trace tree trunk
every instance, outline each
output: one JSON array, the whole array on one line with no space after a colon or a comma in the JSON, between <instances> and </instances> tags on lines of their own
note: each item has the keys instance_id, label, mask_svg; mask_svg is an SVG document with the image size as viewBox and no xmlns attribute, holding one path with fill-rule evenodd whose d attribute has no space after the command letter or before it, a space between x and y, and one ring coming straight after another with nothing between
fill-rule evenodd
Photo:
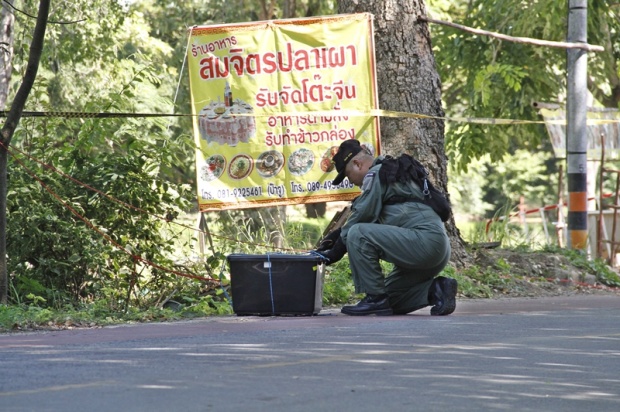
<instances>
[{"instance_id":1,"label":"tree trunk","mask_svg":"<svg viewBox=\"0 0 620 412\"><path fill-rule=\"evenodd\" d=\"M24 107L35 80L42 52L49 11L50 0L40 0L37 19L31 42L27 66L23 80L17 92L12 105L0 132L0 304L6 304L8 300L8 280L6 250L6 230L7 182L8 148L16 128L21 118Z\"/></svg>"},{"instance_id":2,"label":"tree trunk","mask_svg":"<svg viewBox=\"0 0 620 412\"><path fill-rule=\"evenodd\" d=\"M5 111L12 72L13 43L14 31L14 15L6 4L1 5L0 12L0 110ZM0 259L0 304L7 304L8 296L8 278L6 266L6 260ZM7 182L6 181L7 152L0 146L0 182ZM6 242L0 239L0 249L2 256L6 255L6 247L1 246ZM5 232L6 224L2 225L0 222L0 234L5 239ZM0 192L5 193L4 186L0 183ZM12 6L13 0L6 2ZM4 214L6 212L0 212L0 216Z\"/></svg>"},{"instance_id":3,"label":"tree trunk","mask_svg":"<svg viewBox=\"0 0 620 412\"><path fill-rule=\"evenodd\" d=\"M0 110L5 110L12 71L13 43L13 36L14 15L6 4L2 4L0 8ZM13 0L9 0L5 2L12 5Z\"/></svg>"},{"instance_id":4,"label":"tree trunk","mask_svg":"<svg viewBox=\"0 0 620 412\"><path fill-rule=\"evenodd\" d=\"M292 18L296 17L296 0L284 0L282 6L282 18Z\"/></svg>"},{"instance_id":5,"label":"tree trunk","mask_svg":"<svg viewBox=\"0 0 620 412\"><path fill-rule=\"evenodd\" d=\"M260 0L259 20L269 20L274 18L274 13L276 4L276 0Z\"/></svg>"},{"instance_id":6,"label":"tree trunk","mask_svg":"<svg viewBox=\"0 0 620 412\"><path fill-rule=\"evenodd\" d=\"M424 0L338 0L339 13L357 13L366 12L374 14L376 67L380 109L444 117L441 100L441 83L436 67L427 23L417 18L426 15ZM387 118L381 118L380 125L382 153L396 156L404 151L419 159L427 168L436 186L447 192L447 161L444 144L444 120L438 119ZM459 267L469 262L469 256L452 217L446 226L452 245L452 263Z\"/></svg>"}]
</instances>

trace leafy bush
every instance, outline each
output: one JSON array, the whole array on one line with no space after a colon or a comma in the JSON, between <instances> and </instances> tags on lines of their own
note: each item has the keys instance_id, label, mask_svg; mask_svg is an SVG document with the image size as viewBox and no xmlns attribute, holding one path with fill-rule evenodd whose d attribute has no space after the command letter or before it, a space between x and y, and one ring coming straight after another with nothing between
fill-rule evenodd
<instances>
[{"instance_id":1,"label":"leafy bush","mask_svg":"<svg viewBox=\"0 0 620 412\"><path fill-rule=\"evenodd\" d=\"M7 246L11 299L15 303L33 302L28 296L38 297L41 304L56 307L104 298L113 309L127 310L130 305L148 306L159 299L157 288L153 287L162 279L169 280L175 277L164 271L152 268L145 262L152 262L161 267L172 267L176 257L175 239L167 230L168 222L189 208L192 192L189 186L169 182L162 174L162 169L170 169L178 160L179 147L190 142L181 139L174 145L167 145L166 121L160 118L134 119L90 120L50 118L42 120L25 120L14 136L12 161L9 171ZM119 95L112 94L97 101L89 102L88 111L96 112L114 109L128 112L136 100L131 87L124 87ZM136 68L135 75L130 77L128 86L153 81L146 68Z\"/></svg>"},{"instance_id":2,"label":"leafy bush","mask_svg":"<svg viewBox=\"0 0 620 412\"><path fill-rule=\"evenodd\" d=\"M337 305L348 302L355 296L354 291L354 287L352 282L348 257L346 255L342 260L330 266L326 267L326 270L323 287L323 304L327 306Z\"/></svg>"}]
</instances>

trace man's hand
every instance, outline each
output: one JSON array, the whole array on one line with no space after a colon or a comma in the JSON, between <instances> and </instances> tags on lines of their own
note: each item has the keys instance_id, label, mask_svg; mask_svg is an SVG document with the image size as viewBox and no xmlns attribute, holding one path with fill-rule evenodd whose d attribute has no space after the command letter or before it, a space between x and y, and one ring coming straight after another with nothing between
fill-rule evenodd
<instances>
[{"instance_id":1,"label":"man's hand","mask_svg":"<svg viewBox=\"0 0 620 412\"><path fill-rule=\"evenodd\" d=\"M316 251L321 252L331 249L332 249L340 237L341 232L341 228L339 228L334 230L325 236L317 248Z\"/></svg>"},{"instance_id":2,"label":"man's hand","mask_svg":"<svg viewBox=\"0 0 620 412\"><path fill-rule=\"evenodd\" d=\"M335 263L342 259L347 252L346 247L340 236L337 240L332 248L324 251L320 251L321 255L328 260L326 263L328 265Z\"/></svg>"}]
</instances>

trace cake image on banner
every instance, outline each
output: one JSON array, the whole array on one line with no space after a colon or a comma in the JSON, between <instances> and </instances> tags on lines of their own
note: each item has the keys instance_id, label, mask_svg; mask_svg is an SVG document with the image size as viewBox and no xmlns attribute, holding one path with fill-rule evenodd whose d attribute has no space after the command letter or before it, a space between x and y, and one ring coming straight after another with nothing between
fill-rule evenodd
<instances>
[{"instance_id":1,"label":"cake image on banner","mask_svg":"<svg viewBox=\"0 0 620 412\"><path fill-rule=\"evenodd\" d=\"M199 114L199 131L202 139L209 143L213 142L234 147L240 142L247 143L256 133L256 126L252 106L245 102L239 99L233 100L232 92L229 83L226 82L224 93L224 101L220 100L219 95L217 101L211 101L203 107Z\"/></svg>"}]
</instances>

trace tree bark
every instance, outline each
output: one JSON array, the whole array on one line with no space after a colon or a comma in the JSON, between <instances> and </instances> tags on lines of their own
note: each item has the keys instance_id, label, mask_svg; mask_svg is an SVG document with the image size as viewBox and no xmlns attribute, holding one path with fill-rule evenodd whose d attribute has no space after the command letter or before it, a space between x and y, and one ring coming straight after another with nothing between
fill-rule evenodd
<instances>
[{"instance_id":1,"label":"tree bark","mask_svg":"<svg viewBox=\"0 0 620 412\"><path fill-rule=\"evenodd\" d=\"M40 0L37 19L30 46L28 61L24 77L9 111L5 122L0 131L0 303L6 304L8 300L8 278L6 252L7 182L8 148L16 128L21 118L24 107L35 80L38 69L43 47L49 12L50 0Z\"/></svg>"},{"instance_id":2,"label":"tree bark","mask_svg":"<svg viewBox=\"0 0 620 412\"><path fill-rule=\"evenodd\" d=\"M13 28L14 24L14 15L9 9L6 3L2 3L0 10L0 111L5 109L12 72L13 42L14 32ZM7 0L7 4L12 4L14 0Z\"/></svg>"},{"instance_id":3,"label":"tree bark","mask_svg":"<svg viewBox=\"0 0 620 412\"><path fill-rule=\"evenodd\" d=\"M276 0L260 0L259 20L269 20L273 19L276 4Z\"/></svg>"},{"instance_id":4,"label":"tree bark","mask_svg":"<svg viewBox=\"0 0 620 412\"><path fill-rule=\"evenodd\" d=\"M296 17L296 0L285 0L283 1L282 10L282 17L286 19L288 18L292 18Z\"/></svg>"},{"instance_id":5,"label":"tree bark","mask_svg":"<svg viewBox=\"0 0 620 412\"><path fill-rule=\"evenodd\" d=\"M357 13L366 12L374 14L376 68L380 109L416 113L440 117L444 117L441 100L441 83L436 67L427 23L419 17L427 15L424 0L338 0L339 13ZM383 118L380 122L382 153L396 156L404 152L408 153L419 159L427 168L436 186L447 192L447 161L444 144L444 121L434 119ZM458 267L466 265L470 260L453 217L446 224L452 247L452 263Z\"/></svg>"}]
</instances>

